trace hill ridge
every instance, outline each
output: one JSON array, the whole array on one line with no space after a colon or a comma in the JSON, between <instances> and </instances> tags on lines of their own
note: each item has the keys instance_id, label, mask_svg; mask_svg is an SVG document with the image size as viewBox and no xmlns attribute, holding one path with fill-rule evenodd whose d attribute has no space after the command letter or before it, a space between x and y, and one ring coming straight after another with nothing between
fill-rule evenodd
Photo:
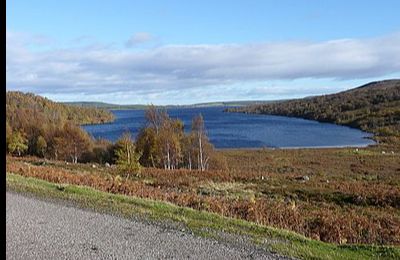
<instances>
[{"instance_id":1,"label":"hill ridge","mask_svg":"<svg viewBox=\"0 0 400 260\"><path fill-rule=\"evenodd\" d=\"M228 112L234 112L266 114L297 117L325 122L329 122L361 129L375 134L375 139L379 139L379 137L395 137L400 138L400 79L386 80L371 82L358 87L337 93L290 100L268 104L254 105L236 108L229 108L225 110Z\"/></svg>"}]
</instances>

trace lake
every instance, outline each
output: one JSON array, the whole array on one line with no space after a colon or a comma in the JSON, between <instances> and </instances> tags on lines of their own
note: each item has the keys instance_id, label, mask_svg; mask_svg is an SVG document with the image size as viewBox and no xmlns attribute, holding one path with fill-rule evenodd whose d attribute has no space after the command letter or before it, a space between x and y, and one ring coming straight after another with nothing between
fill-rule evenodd
<instances>
[{"instance_id":1,"label":"lake","mask_svg":"<svg viewBox=\"0 0 400 260\"><path fill-rule=\"evenodd\" d=\"M216 148L259 148L263 147L272 148L331 147L355 146L359 147L374 144L373 140L367 138L373 135L360 130L328 123L321 123L314 121L288 117L278 116L235 113L230 113L222 112L226 107L207 107L203 108L176 108L167 110L171 118L180 118L184 123L186 132L190 131L191 127L191 120L196 114L202 113L209 138ZM87 131L95 138L103 138L115 141L126 131L130 131L135 138L139 130L144 124L144 110L112 110L116 117L115 121L111 123L94 125L87 125L82 127Z\"/></svg>"}]
</instances>

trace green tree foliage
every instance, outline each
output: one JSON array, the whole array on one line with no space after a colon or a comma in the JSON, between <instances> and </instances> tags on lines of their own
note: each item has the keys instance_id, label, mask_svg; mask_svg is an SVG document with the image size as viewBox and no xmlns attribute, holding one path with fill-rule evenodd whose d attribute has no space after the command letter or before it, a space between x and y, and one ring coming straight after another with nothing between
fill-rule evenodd
<instances>
[{"instance_id":1,"label":"green tree foliage","mask_svg":"<svg viewBox=\"0 0 400 260\"><path fill-rule=\"evenodd\" d=\"M135 150L135 146L130 133L124 133L122 137L116 142L114 152L115 152L116 162L118 168L122 175L126 175L128 179L130 175L139 173L141 169L141 166L139 162L140 155Z\"/></svg>"},{"instance_id":2,"label":"green tree foliage","mask_svg":"<svg viewBox=\"0 0 400 260\"><path fill-rule=\"evenodd\" d=\"M8 152L8 146L10 142L12 133L12 129L8 121L6 121L6 152Z\"/></svg>"},{"instance_id":3,"label":"green tree foliage","mask_svg":"<svg viewBox=\"0 0 400 260\"><path fill-rule=\"evenodd\" d=\"M14 131L11 135L8 146L8 151L13 154L20 156L28 149L27 141L28 143L28 141L20 131Z\"/></svg>"},{"instance_id":4,"label":"green tree foliage","mask_svg":"<svg viewBox=\"0 0 400 260\"><path fill-rule=\"evenodd\" d=\"M141 128L138 134L136 142L136 152L140 152L141 154L140 160L139 160L141 165L148 167L157 167L160 163L158 159L157 150L158 150L157 143L157 135L155 129L150 127L145 127Z\"/></svg>"},{"instance_id":5,"label":"green tree foliage","mask_svg":"<svg viewBox=\"0 0 400 260\"><path fill-rule=\"evenodd\" d=\"M39 136L37 139L36 144L36 150L39 156L44 157L47 149L47 143L43 136Z\"/></svg>"},{"instance_id":6,"label":"green tree foliage","mask_svg":"<svg viewBox=\"0 0 400 260\"><path fill-rule=\"evenodd\" d=\"M157 167L167 169L169 170L179 168L182 160L182 151L181 142L184 136L184 126L182 121L177 119L171 119L165 110L158 109L154 106L150 106L145 112L146 123L144 128L141 129L137 139L137 149L142 155L140 159L141 163L146 166Z\"/></svg>"}]
</instances>

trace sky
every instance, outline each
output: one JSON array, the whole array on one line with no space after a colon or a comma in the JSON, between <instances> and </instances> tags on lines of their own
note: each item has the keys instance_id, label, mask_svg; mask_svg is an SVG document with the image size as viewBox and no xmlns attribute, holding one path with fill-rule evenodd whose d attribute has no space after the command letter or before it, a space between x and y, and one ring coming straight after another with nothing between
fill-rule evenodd
<instances>
[{"instance_id":1,"label":"sky","mask_svg":"<svg viewBox=\"0 0 400 260\"><path fill-rule=\"evenodd\" d=\"M48 0L6 1L6 90L15 90L39 94L56 101L98 101L119 104L188 104L218 101L251 100L270 100L294 98L338 92L373 81L400 77L400 0L366 1L323 0L271 1L263 0L207 1L163 1L149 0L145 1L121 0L106 1L84 0L54 1Z\"/></svg>"}]
</instances>

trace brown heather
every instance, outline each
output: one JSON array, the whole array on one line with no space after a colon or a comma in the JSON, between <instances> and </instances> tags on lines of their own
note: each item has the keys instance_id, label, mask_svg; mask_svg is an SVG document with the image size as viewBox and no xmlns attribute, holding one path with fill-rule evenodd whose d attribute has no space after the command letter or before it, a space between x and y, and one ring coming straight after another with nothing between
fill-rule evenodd
<instances>
[{"instance_id":1,"label":"brown heather","mask_svg":"<svg viewBox=\"0 0 400 260\"><path fill-rule=\"evenodd\" d=\"M177 170L166 171L161 169L145 168L140 175L133 176L128 179L119 176L114 168L99 166L93 168L91 164L81 164L73 165L58 161L47 161L47 165L41 165L44 160L33 157L17 158L7 156L7 171L56 183L83 185L107 192L165 201L178 205L212 212L227 216L246 220L279 228L289 229L314 239L337 243L356 243L400 245L400 181L398 176L400 172L400 158L397 151L393 154L382 154L378 147L358 150L348 149L286 150L259 150L245 151L235 150L219 151L227 157L229 170L221 171L200 171ZM307 182L300 179L306 175L310 178Z\"/></svg>"}]
</instances>

